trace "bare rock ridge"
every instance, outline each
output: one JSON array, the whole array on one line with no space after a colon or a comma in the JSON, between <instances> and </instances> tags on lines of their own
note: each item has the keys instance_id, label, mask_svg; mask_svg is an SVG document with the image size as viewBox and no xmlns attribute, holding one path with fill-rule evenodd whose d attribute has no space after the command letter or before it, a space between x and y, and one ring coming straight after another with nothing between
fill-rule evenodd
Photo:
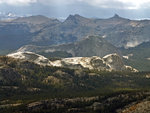
<instances>
[{"instance_id":1,"label":"bare rock ridge","mask_svg":"<svg viewBox=\"0 0 150 113\"><path fill-rule=\"evenodd\" d=\"M9 22L6 22L0 21L0 32L1 32L0 36L1 40L0 44L0 48L9 49L11 48L16 49L24 45L34 44L39 46L40 45L44 46L51 45L64 44L78 41L84 38L89 35L93 35L104 36L106 40L112 44L117 47L123 47L127 48L134 47L144 42L149 42L150 40L149 36L150 34L149 32L150 20L143 20L139 21L135 20L131 20L123 18L118 15L116 15L110 18L106 19L96 19L86 18L76 14L77 15L71 15L63 22L61 22L56 19L54 19L46 17L40 15L27 17L21 17Z\"/></svg>"},{"instance_id":2,"label":"bare rock ridge","mask_svg":"<svg viewBox=\"0 0 150 113\"><path fill-rule=\"evenodd\" d=\"M9 54L6 56L15 58L19 59L26 60L36 63L36 64L46 66L46 65L50 66L51 64L51 63L48 59L41 55L30 52L19 52L15 53Z\"/></svg>"},{"instance_id":3,"label":"bare rock ridge","mask_svg":"<svg viewBox=\"0 0 150 113\"><path fill-rule=\"evenodd\" d=\"M124 65L122 61L120 56L115 53L114 54L110 54L102 58L96 56L90 57L80 57L64 58L60 59L62 60L51 61L43 56L36 54L32 52L18 52L10 54L9 54L6 56L16 58L24 60L27 60L35 63L39 65L47 66L51 66L62 67L74 69L86 69L84 68L91 69L103 70L110 71L128 71L137 72L137 70L129 66Z\"/></svg>"}]
</instances>

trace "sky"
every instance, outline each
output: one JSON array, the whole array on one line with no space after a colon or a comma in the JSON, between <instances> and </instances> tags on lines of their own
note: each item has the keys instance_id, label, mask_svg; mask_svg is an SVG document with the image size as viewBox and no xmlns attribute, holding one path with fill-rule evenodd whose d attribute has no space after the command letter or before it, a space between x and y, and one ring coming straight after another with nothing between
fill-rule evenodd
<instances>
[{"instance_id":1,"label":"sky","mask_svg":"<svg viewBox=\"0 0 150 113\"><path fill-rule=\"evenodd\" d=\"M49 17L58 18L65 18L71 14L78 14L85 17L96 18L107 18L111 17L115 14L117 14L123 17L131 19L141 19L150 18L150 13L149 15L150 7L150 0L0 0L0 12L4 12L6 13L10 12L15 14L23 16L26 15L44 15Z\"/></svg>"}]
</instances>

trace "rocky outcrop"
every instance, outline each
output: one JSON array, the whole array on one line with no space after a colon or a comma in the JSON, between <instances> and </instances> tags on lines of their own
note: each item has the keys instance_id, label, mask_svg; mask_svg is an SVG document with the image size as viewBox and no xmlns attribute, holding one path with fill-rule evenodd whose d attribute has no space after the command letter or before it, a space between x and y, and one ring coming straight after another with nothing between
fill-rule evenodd
<instances>
[{"instance_id":1,"label":"rocky outcrop","mask_svg":"<svg viewBox=\"0 0 150 113\"><path fill-rule=\"evenodd\" d=\"M15 52L17 53L13 53L6 55L9 57L17 58L18 59L27 60L35 63L40 65L47 66L45 65L50 66L51 64L51 63L48 59L41 55L33 53L34 52Z\"/></svg>"},{"instance_id":2,"label":"rocky outcrop","mask_svg":"<svg viewBox=\"0 0 150 113\"><path fill-rule=\"evenodd\" d=\"M123 61L121 57L115 53L116 54L110 54L103 57L104 61L108 64L109 64L110 68L113 70L120 70L123 71L121 70L127 71L131 71L135 72L139 71L135 69L130 66L128 66L124 65Z\"/></svg>"},{"instance_id":3,"label":"rocky outcrop","mask_svg":"<svg viewBox=\"0 0 150 113\"><path fill-rule=\"evenodd\" d=\"M62 67L74 69L95 69L101 71L101 70L112 71L129 71L136 72L137 70L129 66L124 65L124 64L120 56L115 53L114 54L110 54L101 58L96 56L90 57L78 57L64 58L59 60L53 61L51 61L43 56L36 54L32 52L15 52L17 53L8 54L7 56L24 60L28 60L37 64L45 66L49 66Z\"/></svg>"},{"instance_id":4,"label":"rocky outcrop","mask_svg":"<svg viewBox=\"0 0 150 113\"><path fill-rule=\"evenodd\" d=\"M134 102L126 106L122 109L117 110L117 113L149 113L150 111L150 99L149 101L150 97L147 97L147 98L138 102Z\"/></svg>"},{"instance_id":5,"label":"rocky outcrop","mask_svg":"<svg viewBox=\"0 0 150 113\"><path fill-rule=\"evenodd\" d=\"M102 58L96 56L90 57L79 57L65 58L61 60L57 60L53 62L52 63L53 66L64 67L76 69L84 68L91 69L96 69L100 71L100 70L113 71L111 70L116 71L130 71L135 72L139 71L135 69L130 66L128 66L124 65L124 64L121 57L115 53L114 54L110 54L105 56Z\"/></svg>"}]
</instances>

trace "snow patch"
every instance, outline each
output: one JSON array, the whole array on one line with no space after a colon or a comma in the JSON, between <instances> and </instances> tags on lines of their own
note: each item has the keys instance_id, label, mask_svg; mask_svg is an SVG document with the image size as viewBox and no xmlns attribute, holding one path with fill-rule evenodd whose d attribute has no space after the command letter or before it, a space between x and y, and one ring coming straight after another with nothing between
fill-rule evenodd
<instances>
[{"instance_id":1,"label":"snow patch","mask_svg":"<svg viewBox=\"0 0 150 113\"><path fill-rule=\"evenodd\" d=\"M123 56L123 58L128 59L129 59L129 56Z\"/></svg>"},{"instance_id":2,"label":"snow patch","mask_svg":"<svg viewBox=\"0 0 150 113\"><path fill-rule=\"evenodd\" d=\"M107 36L108 35L103 35L102 38L106 38Z\"/></svg>"},{"instance_id":3,"label":"snow patch","mask_svg":"<svg viewBox=\"0 0 150 113\"><path fill-rule=\"evenodd\" d=\"M134 55L132 54L128 54L127 56L123 56L123 58L128 59Z\"/></svg>"},{"instance_id":4,"label":"snow patch","mask_svg":"<svg viewBox=\"0 0 150 113\"><path fill-rule=\"evenodd\" d=\"M126 49L138 46L138 45L142 43L140 42L136 40L137 41L127 42L127 43L125 47Z\"/></svg>"},{"instance_id":5,"label":"snow patch","mask_svg":"<svg viewBox=\"0 0 150 113\"><path fill-rule=\"evenodd\" d=\"M150 60L150 58L147 58L147 60Z\"/></svg>"}]
</instances>

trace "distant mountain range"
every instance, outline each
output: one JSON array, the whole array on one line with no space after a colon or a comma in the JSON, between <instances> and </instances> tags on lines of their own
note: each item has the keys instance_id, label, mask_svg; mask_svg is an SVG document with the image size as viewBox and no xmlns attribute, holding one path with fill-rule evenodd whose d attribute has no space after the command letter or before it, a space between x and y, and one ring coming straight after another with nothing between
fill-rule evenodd
<instances>
[{"instance_id":1,"label":"distant mountain range","mask_svg":"<svg viewBox=\"0 0 150 113\"><path fill-rule=\"evenodd\" d=\"M131 65L140 70L150 70L146 67L150 64L148 59L150 58L149 46L150 38L150 31L149 33L150 25L150 20L131 20L123 18L116 14L112 17L107 19L96 19L86 18L77 14L75 15L69 15L67 19L63 22L56 19L52 19L41 15L26 17L21 17L14 19L10 21L0 21L0 54L6 54L18 49L21 51L29 51L37 53L43 55L47 57L86 57L97 56L102 57L108 54L116 53L127 58L131 54L137 58L131 57L127 60L126 58L125 61L126 63ZM140 61L143 62L137 65L137 61L139 63L139 58L143 58ZM143 49L143 45L145 49L141 51L141 46ZM145 56L147 57L142 57Z\"/></svg>"},{"instance_id":2,"label":"distant mountain range","mask_svg":"<svg viewBox=\"0 0 150 113\"><path fill-rule=\"evenodd\" d=\"M67 43L74 42L78 41L87 36L96 35L102 36L104 38L109 42L115 46L118 47L126 47L124 48L134 47L140 44L141 43L150 41L150 37L149 39L150 34L149 30L150 22L149 20L143 20L139 21L135 20L131 20L123 18L117 15L115 15L111 18L105 19L94 19L86 18L76 14L77 15L71 15L63 22L58 21L60 20L55 19L51 19L40 15L36 16L24 17L18 18L10 22L0 22L0 37L1 41L0 46L2 48L12 48L17 49L17 48L22 46L23 45L32 44L45 46L50 45L62 44Z\"/></svg>"}]
</instances>

